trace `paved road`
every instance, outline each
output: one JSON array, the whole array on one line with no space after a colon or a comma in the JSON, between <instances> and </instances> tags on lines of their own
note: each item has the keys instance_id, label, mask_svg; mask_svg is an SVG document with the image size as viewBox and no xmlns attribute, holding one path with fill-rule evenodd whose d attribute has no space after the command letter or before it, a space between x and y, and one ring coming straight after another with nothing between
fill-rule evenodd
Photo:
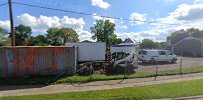
<instances>
[{"instance_id":1,"label":"paved road","mask_svg":"<svg viewBox=\"0 0 203 100\"><path fill-rule=\"evenodd\" d=\"M68 84L59 85L41 86L4 86L0 87L0 97L9 96L21 96L25 95L44 94L49 94L67 92L85 91L94 90L100 90L115 89L120 88L137 86L150 85L159 84L176 82L185 81L189 81L194 80L203 79L203 73L200 73L196 74L191 74L183 75L182 77L178 75L174 76L163 76L157 77L156 82L154 77L150 78L132 79L128 79L123 81L119 80L105 81L93 82L85 84L76 84L72 85Z\"/></svg>"}]
</instances>

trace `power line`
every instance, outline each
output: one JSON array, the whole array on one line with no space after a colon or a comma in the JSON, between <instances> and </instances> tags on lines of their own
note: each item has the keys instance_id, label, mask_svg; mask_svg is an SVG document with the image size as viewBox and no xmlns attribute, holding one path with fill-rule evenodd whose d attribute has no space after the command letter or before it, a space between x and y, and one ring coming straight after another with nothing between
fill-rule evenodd
<instances>
[{"instance_id":1,"label":"power line","mask_svg":"<svg viewBox=\"0 0 203 100\"><path fill-rule=\"evenodd\" d=\"M8 5L8 3L2 3L4 4L0 4L0 7L6 5Z\"/></svg>"},{"instance_id":2,"label":"power line","mask_svg":"<svg viewBox=\"0 0 203 100\"><path fill-rule=\"evenodd\" d=\"M108 16L100 15L96 15L89 13L79 12L73 11L65 10L54 8L46 7L35 5L28 4L16 2L11 2L14 4L27 6L32 7L38 8L51 10L63 12L76 14L90 16L97 16L105 18L109 18L121 20L132 21L138 22L142 22L152 24L156 24L171 25L182 25L180 24L174 24L166 23L151 21L146 21L138 20L134 20L126 18L121 18Z\"/></svg>"}]
</instances>

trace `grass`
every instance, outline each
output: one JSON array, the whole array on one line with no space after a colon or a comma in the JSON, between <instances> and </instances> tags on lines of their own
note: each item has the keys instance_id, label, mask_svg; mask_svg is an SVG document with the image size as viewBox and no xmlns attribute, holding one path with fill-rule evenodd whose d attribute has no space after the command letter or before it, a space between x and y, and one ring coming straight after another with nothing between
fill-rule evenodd
<instances>
[{"instance_id":1,"label":"grass","mask_svg":"<svg viewBox=\"0 0 203 100\"><path fill-rule=\"evenodd\" d=\"M195 67L187 68L183 68L182 70L182 74L186 74L197 73L203 72L203 66L197 66ZM159 72L159 76L170 75L175 75L180 74L180 69L174 69L176 70L171 70L161 71Z\"/></svg>"},{"instance_id":2,"label":"grass","mask_svg":"<svg viewBox=\"0 0 203 100\"><path fill-rule=\"evenodd\" d=\"M90 77L91 76L70 76L64 75L64 76L59 79L58 80L55 76L43 77L31 77L24 79L14 79L10 80L6 79L1 79L0 82L0 86L20 85L46 85L53 84L70 83L83 83L93 81L101 81L114 80L123 79L124 77L124 75L94 75ZM128 74L125 78L129 79L134 78L141 78L154 77L156 76L155 72L137 72L137 73L129 75ZM197 73L202 72L203 72L203 66L196 66L198 67L186 68L182 70L183 74ZM180 71L179 69L174 69L176 70L172 70L162 71L158 72L158 76L174 75L178 75Z\"/></svg>"},{"instance_id":3,"label":"grass","mask_svg":"<svg viewBox=\"0 0 203 100\"><path fill-rule=\"evenodd\" d=\"M63 93L56 94L42 95L23 96L13 97L8 97L0 98L0 100L53 100L51 99L58 100L94 100L92 99L99 100L132 100L137 99L135 100L148 99L155 99L170 98L183 97L190 96L203 95L203 88L202 83L203 85L203 80L194 80L192 81L180 82L164 84L155 85L143 86L132 87L119 89L106 90L92 91L81 92Z\"/></svg>"}]
</instances>

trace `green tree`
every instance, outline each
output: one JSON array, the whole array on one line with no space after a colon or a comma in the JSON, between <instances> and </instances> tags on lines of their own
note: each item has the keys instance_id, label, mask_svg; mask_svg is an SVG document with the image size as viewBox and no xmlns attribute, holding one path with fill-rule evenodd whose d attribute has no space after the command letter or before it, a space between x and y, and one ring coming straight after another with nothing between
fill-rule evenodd
<instances>
[{"instance_id":1,"label":"green tree","mask_svg":"<svg viewBox=\"0 0 203 100\"><path fill-rule=\"evenodd\" d=\"M198 29L192 28L188 29L185 31L193 37L203 37L203 31L198 30L200 29Z\"/></svg>"},{"instance_id":2,"label":"green tree","mask_svg":"<svg viewBox=\"0 0 203 100\"><path fill-rule=\"evenodd\" d=\"M114 35L110 36L110 45L114 45L119 44L123 42L121 38L117 38L117 35L116 34L112 34Z\"/></svg>"},{"instance_id":3,"label":"green tree","mask_svg":"<svg viewBox=\"0 0 203 100\"><path fill-rule=\"evenodd\" d=\"M171 33L172 38L176 37L177 35L184 32L183 28L182 30L181 30Z\"/></svg>"},{"instance_id":4,"label":"green tree","mask_svg":"<svg viewBox=\"0 0 203 100\"><path fill-rule=\"evenodd\" d=\"M47 34L48 32L47 37L49 45L56 46L66 45L64 44L67 42L79 42L79 37L77 33L74 29L70 28L57 28L51 27L53 28L48 29Z\"/></svg>"},{"instance_id":5,"label":"green tree","mask_svg":"<svg viewBox=\"0 0 203 100\"><path fill-rule=\"evenodd\" d=\"M84 43L89 43L93 41L85 40L81 42Z\"/></svg>"},{"instance_id":6,"label":"green tree","mask_svg":"<svg viewBox=\"0 0 203 100\"><path fill-rule=\"evenodd\" d=\"M106 42L106 45L109 47L112 43L111 44L111 39L110 39L114 33L115 29L115 24L110 22L109 20L104 20L106 21L102 20L98 20L94 26L90 28L92 35L93 33L92 39L97 40L97 42Z\"/></svg>"},{"instance_id":7,"label":"green tree","mask_svg":"<svg viewBox=\"0 0 203 100\"><path fill-rule=\"evenodd\" d=\"M157 47L158 47L156 43L149 39L144 39L140 45L140 48L143 49L157 49Z\"/></svg>"},{"instance_id":8,"label":"green tree","mask_svg":"<svg viewBox=\"0 0 203 100\"><path fill-rule=\"evenodd\" d=\"M47 36L42 35L38 35L35 37L31 37L29 41L29 44L27 45L32 46L48 46L49 45L48 40L46 37Z\"/></svg>"},{"instance_id":9,"label":"green tree","mask_svg":"<svg viewBox=\"0 0 203 100\"><path fill-rule=\"evenodd\" d=\"M31 27L22 25L18 25L20 26L16 26L15 29L16 36L15 37L16 41L16 45L19 46L27 45L27 41L28 43L30 36L31 38L32 31Z\"/></svg>"},{"instance_id":10,"label":"green tree","mask_svg":"<svg viewBox=\"0 0 203 100\"><path fill-rule=\"evenodd\" d=\"M7 30L4 29L0 27L0 46L6 46L11 44L11 40L8 38L8 34Z\"/></svg>"},{"instance_id":11,"label":"green tree","mask_svg":"<svg viewBox=\"0 0 203 100\"><path fill-rule=\"evenodd\" d=\"M159 42L157 43L158 49L167 49L167 42Z\"/></svg>"},{"instance_id":12,"label":"green tree","mask_svg":"<svg viewBox=\"0 0 203 100\"><path fill-rule=\"evenodd\" d=\"M191 28L189 29L184 30L184 29L174 32L171 34L172 38L174 38L179 34L184 33L189 35L193 37L203 37L203 31L198 30L200 29Z\"/></svg>"}]
</instances>

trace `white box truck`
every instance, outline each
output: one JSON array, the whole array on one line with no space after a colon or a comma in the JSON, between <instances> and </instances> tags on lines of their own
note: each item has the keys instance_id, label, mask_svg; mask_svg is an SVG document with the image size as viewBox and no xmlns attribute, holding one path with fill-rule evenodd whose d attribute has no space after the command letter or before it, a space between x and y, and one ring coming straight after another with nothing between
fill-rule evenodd
<instances>
[{"instance_id":1,"label":"white box truck","mask_svg":"<svg viewBox=\"0 0 203 100\"><path fill-rule=\"evenodd\" d=\"M137 60L136 54L137 50L136 45L126 45L112 46L111 48L111 55L109 52L107 53L108 57L111 56L112 56L112 54L116 54L117 55L117 59L106 59L106 44L101 42L96 42L94 43L67 43L64 45L69 46L76 46L78 51L77 56L78 61L77 72L80 75L89 75L89 74L94 72L95 71L110 73L113 71L111 70L118 70L115 68L119 68L118 66L123 67L121 68L126 68L128 67L129 70L130 71L134 71L134 69L136 65L136 58ZM121 51L123 53L120 55ZM99 70L102 69L103 71ZM122 55L124 54L125 56ZM129 68L128 66L130 66ZM124 71L123 69L122 71Z\"/></svg>"},{"instance_id":2,"label":"white box truck","mask_svg":"<svg viewBox=\"0 0 203 100\"><path fill-rule=\"evenodd\" d=\"M67 43L64 45L69 46L76 46L78 49L77 48L78 52L78 62L84 62L99 61L105 61L106 48L106 44L102 42L91 42L89 43Z\"/></svg>"}]
</instances>

